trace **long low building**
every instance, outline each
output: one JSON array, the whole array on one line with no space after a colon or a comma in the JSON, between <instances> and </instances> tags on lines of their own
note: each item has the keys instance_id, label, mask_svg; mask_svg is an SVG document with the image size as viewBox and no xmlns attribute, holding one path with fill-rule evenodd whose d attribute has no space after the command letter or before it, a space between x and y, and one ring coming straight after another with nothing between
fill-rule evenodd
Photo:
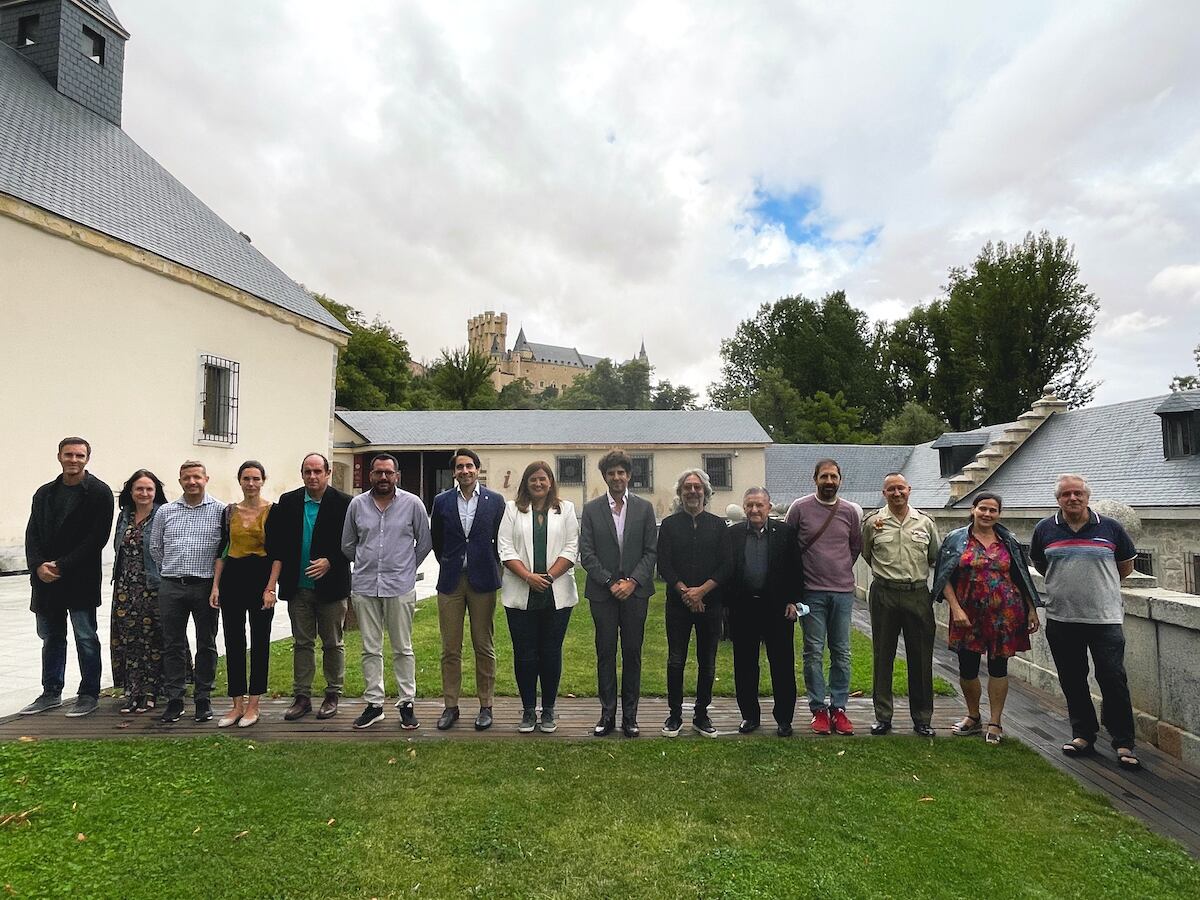
<instances>
[{"instance_id":1,"label":"long low building","mask_svg":"<svg viewBox=\"0 0 1200 900\"><path fill-rule=\"evenodd\" d=\"M482 458L481 480L510 500L514 498L524 468L533 460L544 460L554 467L560 495L578 506L606 490L596 464L613 446L625 449L634 461L630 489L652 501L659 519L671 512L677 475L687 468L703 468L715 487L712 508L722 514L727 504L740 501L744 489L766 483L764 452L771 439L748 411L516 410L481 411L337 411L335 415L334 485L351 492L367 487L366 471L374 454L389 451L400 460L401 486L421 497L428 509L435 495L453 485L450 455L459 446L471 447Z\"/></svg>"}]
</instances>

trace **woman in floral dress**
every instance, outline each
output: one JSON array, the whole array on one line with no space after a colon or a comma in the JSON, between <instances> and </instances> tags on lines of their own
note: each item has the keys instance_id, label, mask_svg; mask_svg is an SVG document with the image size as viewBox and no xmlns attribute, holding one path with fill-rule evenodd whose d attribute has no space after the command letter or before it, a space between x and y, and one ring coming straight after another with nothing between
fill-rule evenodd
<instances>
[{"instance_id":1,"label":"woman in floral dress","mask_svg":"<svg viewBox=\"0 0 1200 900\"><path fill-rule=\"evenodd\" d=\"M1014 534L998 522L1003 501L997 494L982 492L972 500L971 525L948 533L940 548L934 584L934 598L946 600L950 605L949 647L958 653L960 681L968 714L951 728L955 735L973 735L985 730L985 740L991 744L999 744L1003 733L1001 721L1008 690L1007 661L1017 652L1031 649L1029 635L1037 631L1040 625L1036 607L1042 604L1031 577L1023 549ZM984 729L980 712L981 684L978 675L983 654L987 654L989 721Z\"/></svg>"},{"instance_id":2,"label":"woman in floral dress","mask_svg":"<svg viewBox=\"0 0 1200 900\"><path fill-rule=\"evenodd\" d=\"M159 569L149 552L151 524L158 508L166 502L162 483L152 472L139 468L125 483L119 497L120 512L114 536L114 590L110 639L114 685L123 695L122 714L143 713L153 708L163 686L162 658L163 640L159 617L157 596L160 579Z\"/></svg>"}]
</instances>

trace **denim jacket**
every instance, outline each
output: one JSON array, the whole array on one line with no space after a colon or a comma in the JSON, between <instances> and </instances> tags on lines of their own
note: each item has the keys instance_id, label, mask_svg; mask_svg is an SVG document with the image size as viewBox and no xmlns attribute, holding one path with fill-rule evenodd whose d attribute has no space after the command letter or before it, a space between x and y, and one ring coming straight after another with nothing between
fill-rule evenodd
<instances>
[{"instance_id":1,"label":"denim jacket","mask_svg":"<svg viewBox=\"0 0 1200 900\"><path fill-rule=\"evenodd\" d=\"M153 558L150 552L151 522L163 504L155 504L152 512L145 522L143 529L142 553L147 589L155 591L159 588L161 578L159 565ZM120 509L114 536L113 545L116 556L113 568L113 579L115 582L122 563L122 545L124 532L134 517L134 509Z\"/></svg>"},{"instance_id":2,"label":"denim jacket","mask_svg":"<svg viewBox=\"0 0 1200 900\"><path fill-rule=\"evenodd\" d=\"M944 599L943 590L956 571L969 539L970 527L963 527L950 532L943 541L939 549L932 592L933 598L940 602ZM1015 535L1003 525L997 523L994 527L997 537L1003 542L1013 561L1011 572L1012 579L1022 595L1036 607L1044 606L1029 572L1029 561Z\"/></svg>"}]
</instances>

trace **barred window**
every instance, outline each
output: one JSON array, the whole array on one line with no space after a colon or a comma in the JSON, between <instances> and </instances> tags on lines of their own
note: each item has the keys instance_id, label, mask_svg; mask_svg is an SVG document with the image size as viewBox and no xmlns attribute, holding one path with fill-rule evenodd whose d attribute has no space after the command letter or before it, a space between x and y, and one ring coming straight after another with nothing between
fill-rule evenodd
<instances>
[{"instance_id":1,"label":"barred window","mask_svg":"<svg viewBox=\"0 0 1200 900\"><path fill-rule=\"evenodd\" d=\"M557 456L557 463L558 473L557 480L560 485L582 485L584 480L585 456Z\"/></svg>"},{"instance_id":2,"label":"barred window","mask_svg":"<svg viewBox=\"0 0 1200 900\"><path fill-rule=\"evenodd\" d=\"M1149 576L1154 576L1153 552L1148 550L1139 550L1134 561L1134 570L1142 574Z\"/></svg>"},{"instance_id":3,"label":"barred window","mask_svg":"<svg viewBox=\"0 0 1200 900\"><path fill-rule=\"evenodd\" d=\"M1200 554L1192 552L1186 552L1184 559L1184 584L1183 591L1192 594L1200 594Z\"/></svg>"},{"instance_id":4,"label":"barred window","mask_svg":"<svg viewBox=\"0 0 1200 900\"><path fill-rule=\"evenodd\" d=\"M730 454L703 454L703 468L709 477L713 490L731 490L733 485L732 468L734 457Z\"/></svg>"},{"instance_id":5,"label":"barred window","mask_svg":"<svg viewBox=\"0 0 1200 900\"><path fill-rule=\"evenodd\" d=\"M199 400L200 414L199 440L233 444L237 442L238 414L239 363L230 360L204 354L201 358L201 392Z\"/></svg>"},{"instance_id":6,"label":"barred window","mask_svg":"<svg viewBox=\"0 0 1200 900\"><path fill-rule=\"evenodd\" d=\"M646 454L644 455L631 455L632 467L630 474L629 488L638 492L653 492L653 455Z\"/></svg>"}]
</instances>

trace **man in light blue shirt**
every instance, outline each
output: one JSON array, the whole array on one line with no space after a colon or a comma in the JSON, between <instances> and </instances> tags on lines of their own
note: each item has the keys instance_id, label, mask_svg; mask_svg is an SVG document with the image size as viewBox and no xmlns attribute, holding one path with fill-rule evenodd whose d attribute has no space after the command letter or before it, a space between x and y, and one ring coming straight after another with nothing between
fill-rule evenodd
<instances>
[{"instance_id":1,"label":"man in light blue shirt","mask_svg":"<svg viewBox=\"0 0 1200 900\"><path fill-rule=\"evenodd\" d=\"M426 511L418 497L397 487L398 463L394 456L384 453L373 458L369 472L371 490L354 498L348 507L342 537L342 552L352 563L351 596L361 632L365 707L353 726L362 730L383 718L384 685L382 655L382 635L386 625L393 652L393 668L398 684L401 727L407 730L418 728L413 705L415 697L415 658L412 650L411 633L416 600L416 572L433 547Z\"/></svg>"}]
</instances>

